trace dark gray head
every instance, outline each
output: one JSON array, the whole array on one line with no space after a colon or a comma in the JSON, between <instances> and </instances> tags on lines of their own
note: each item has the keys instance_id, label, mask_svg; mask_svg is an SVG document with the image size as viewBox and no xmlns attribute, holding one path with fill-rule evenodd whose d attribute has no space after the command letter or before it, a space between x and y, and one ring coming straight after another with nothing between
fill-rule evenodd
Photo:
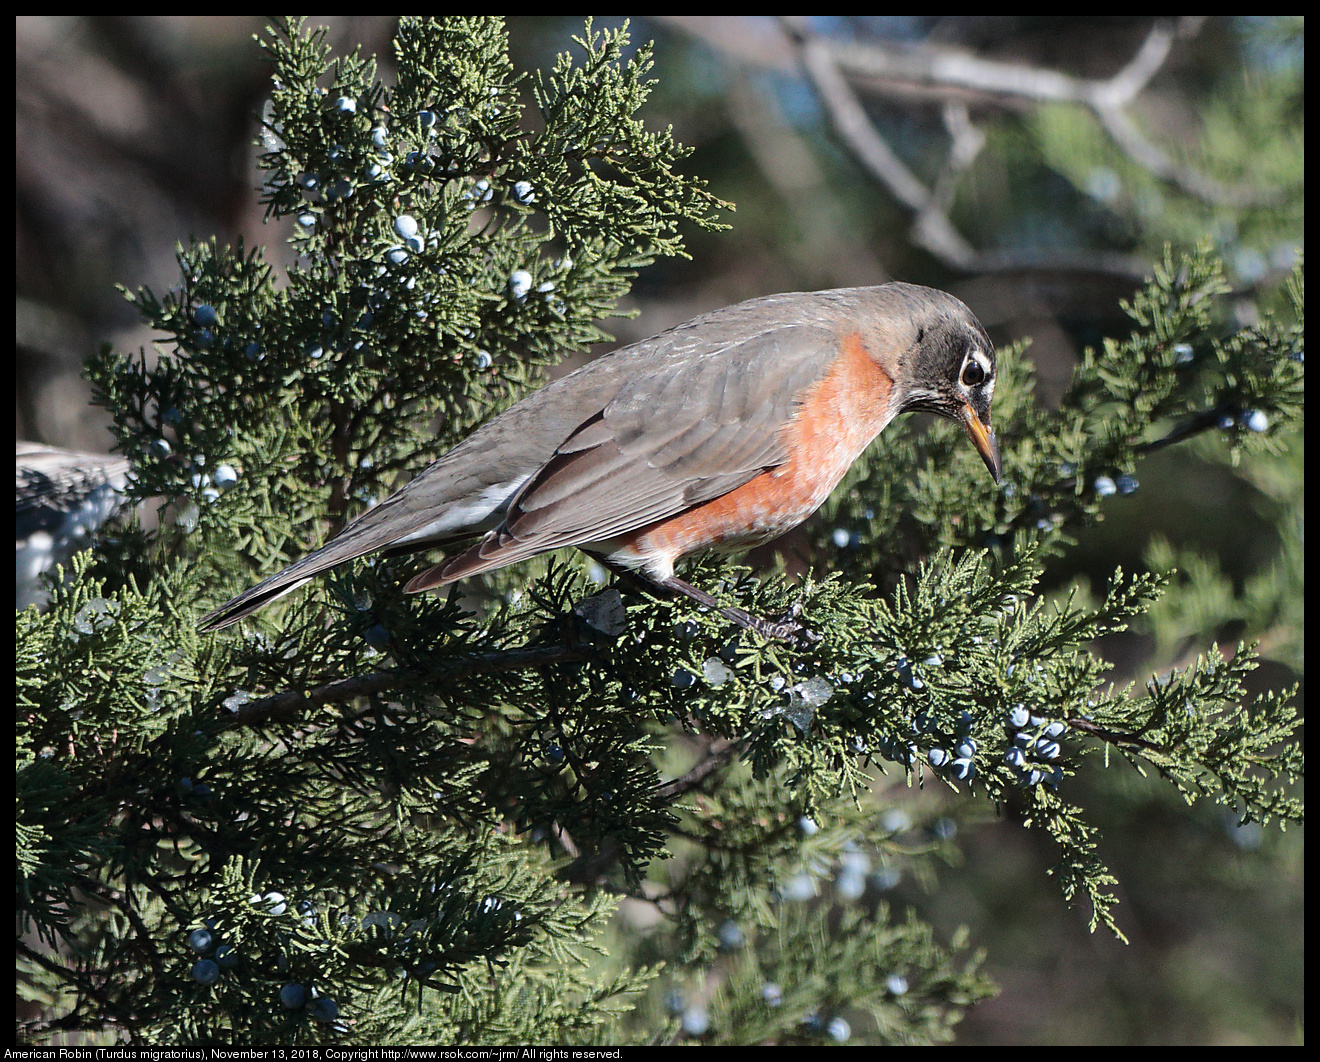
<instances>
[{"instance_id":1,"label":"dark gray head","mask_svg":"<svg viewBox=\"0 0 1320 1062\"><path fill-rule=\"evenodd\" d=\"M997 483L1002 467L997 443L989 419L996 377L995 349L986 331L967 306L951 295L931 288L897 283L874 289L876 308L883 311L884 325L876 324L883 333L875 348L899 351L899 371L895 378L901 410L931 412L962 424Z\"/></svg>"}]
</instances>

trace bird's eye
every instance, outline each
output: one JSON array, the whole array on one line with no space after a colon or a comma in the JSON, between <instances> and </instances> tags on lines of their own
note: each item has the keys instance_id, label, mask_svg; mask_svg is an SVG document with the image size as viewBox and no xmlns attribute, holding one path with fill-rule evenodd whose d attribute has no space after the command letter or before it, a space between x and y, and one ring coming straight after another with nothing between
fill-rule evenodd
<instances>
[{"instance_id":1,"label":"bird's eye","mask_svg":"<svg viewBox=\"0 0 1320 1062\"><path fill-rule=\"evenodd\" d=\"M985 382L989 375L987 366L978 353L973 353L968 355L963 364L961 376L961 382L965 387L974 388Z\"/></svg>"}]
</instances>

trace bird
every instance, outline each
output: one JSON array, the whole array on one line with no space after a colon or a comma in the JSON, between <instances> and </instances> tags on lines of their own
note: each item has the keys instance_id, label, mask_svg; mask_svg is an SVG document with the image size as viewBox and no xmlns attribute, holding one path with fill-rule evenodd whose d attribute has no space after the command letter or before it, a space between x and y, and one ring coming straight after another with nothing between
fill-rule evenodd
<instances>
[{"instance_id":1,"label":"bird","mask_svg":"<svg viewBox=\"0 0 1320 1062\"><path fill-rule=\"evenodd\" d=\"M126 458L103 454L74 451L16 439L16 497L15 520L16 558L16 607L20 610L31 604L44 605L50 596L40 577L57 564L66 564L73 554L91 545L98 528L126 504L129 464Z\"/></svg>"},{"instance_id":2,"label":"bird","mask_svg":"<svg viewBox=\"0 0 1320 1062\"><path fill-rule=\"evenodd\" d=\"M1002 461L989 415L996 377L995 349L984 328L964 302L938 289L893 281L884 285L763 296L713 311L601 357L543 386L479 427L390 497L351 521L328 543L216 608L197 621L201 631L221 630L338 565L373 552L391 556L438 548L457 551L411 579L404 592L421 593L561 547L576 547L654 592L684 595L767 637L796 641L806 629L790 617L772 619L727 606L674 574L678 561L704 551L736 552L769 541L801 523L818 508L873 439L902 412L926 411L960 423L997 483Z\"/></svg>"}]
</instances>

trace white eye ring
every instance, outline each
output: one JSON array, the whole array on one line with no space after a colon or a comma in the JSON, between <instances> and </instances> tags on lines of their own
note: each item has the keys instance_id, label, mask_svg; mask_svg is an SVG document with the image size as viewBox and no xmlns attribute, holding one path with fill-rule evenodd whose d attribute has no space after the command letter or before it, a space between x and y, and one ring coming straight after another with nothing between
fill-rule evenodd
<instances>
[{"instance_id":1,"label":"white eye ring","mask_svg":"<svg viewBox=\"0 0 1320 1062\"><path fill-rule=\"evenodd\" d=\"M992 378L992 366L989 356L983 351L978 348L972 348L965 357L959 376L960 383L967 388L972 388L980 386Z\"/></svg>"}]
</instances>

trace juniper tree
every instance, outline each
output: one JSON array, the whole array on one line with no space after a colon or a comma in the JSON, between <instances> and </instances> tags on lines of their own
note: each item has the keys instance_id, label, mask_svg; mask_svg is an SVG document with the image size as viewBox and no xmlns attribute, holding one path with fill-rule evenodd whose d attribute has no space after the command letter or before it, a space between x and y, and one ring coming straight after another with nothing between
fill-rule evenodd
<instances>
[{"instance_id":1,"label":"juniper tree","mask_svg":"<svg viewBox=\"0 0 1320 1062\"><path fill-rule=\"evenodd\" d=\"M1303 815L1289 788L1303 770L1290 689L1247 697L1252 646L1221 656L1210 629L1230 606L1213 575L1180 584L1172 547L1093 594L1044 592L1041 568L1126 489L1151 450L1216 435L1244 454L1281 454L1302 411L1302 273L1299 265L1278 315L1240 329L1225 312L1223 270L1207 252L1167 257L1128 307L1132 332L1089 352L1057 409L1038 407L1022 350L1003 352L996 413L1007 486L995 488L948 424L885 434L813 523L815 570L800 580L704 560L695 578L756 615L804 608L822 639L809 647L765 641L688 602L636 599L575 558L557 557L498 572L443 596L404 598L417 559L367 560L330 575L221 636L198 637L192 623L205 608L308 550L534 385L545 365L606 337L599 327L644 263L681 252L679 222L716 227L721 203L679 169L681 146L639 123L650 54L590 25L548 74L515 76L498 19L403 20L394 85L384 86L369 58L332 58L321 34L280 22L263 42L275 72L261 161L269 218L291 222L297 260L280 276L257 251L198 242L179 252L180 286L130 295L161 338L153 357L104 350L88 369L132 468L130 495L163 515L154 531L126 522L52 585L51 608L17 616L20 980L50 1015L27 1035L77 1029L142 1042L320 1043L923 1042L945 1039L964 1009L992 991L966 933L948 942L885 899L896 874L927 874L947 833L897 806L891 786L944 786L988 807L1011 806L1055 843L1062 896L1114 933L1114 877L1098 855L1098 831L1068 783L1088 763L1152 773L1190 801L1218 801L1248 822L1287 825ZM1206 647L1143 686L1114 686L1094 640L1149 615L1161 636ZM1278 576L1248 597L1256 620L1295 606Z\"/></svg>"}]
</instances>

